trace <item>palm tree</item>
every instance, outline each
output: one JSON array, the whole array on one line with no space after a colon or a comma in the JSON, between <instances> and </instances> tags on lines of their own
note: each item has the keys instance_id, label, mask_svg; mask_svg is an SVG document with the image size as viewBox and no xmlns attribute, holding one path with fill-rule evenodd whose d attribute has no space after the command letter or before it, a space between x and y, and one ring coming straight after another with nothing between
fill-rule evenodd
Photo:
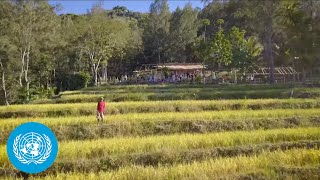
<instances>
[{"instance_id":1,"label":"palm tree","mask_svg":"<svg viewBox=\"0 0 320 180\"><path fill-rule=\"evenodd\" d=\"M206 37L206 32L207 26L210 26L210 20L208 19L204 19L202 20L202 24L204 27L204 42L206 39L205 40Z\"/></svg>"}]
</instances>

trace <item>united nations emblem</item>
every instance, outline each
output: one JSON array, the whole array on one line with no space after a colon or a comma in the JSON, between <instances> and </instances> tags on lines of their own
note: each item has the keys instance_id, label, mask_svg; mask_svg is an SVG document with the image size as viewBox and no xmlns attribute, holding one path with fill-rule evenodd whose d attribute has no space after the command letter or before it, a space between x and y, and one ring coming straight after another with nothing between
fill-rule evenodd
<instances>
[{"instance_id":1,"label":"united nations emblem","mask_svg":"<svg viewBox=\"0 0 320 180\"><path fill-rule=\"evenodd\" d=\"M53 132L46 126L42 124L33 122L31 123L26 123L21 125L14 130L9 137L7 144L7 152L10 160L15 167L20 170L27 173L37 173L43 171L52 165L56 157L58 150L58 145L57 140Z\"/></svg>"},{"instance_id":2,"label":"united nations emblem","mask_svg":"<svg viewBox=\"0 0 320 180\"><path fill-rule=\"evenodd\" d=\"M13 151L16 157L21 163L26 164L32 163L39 164L40 164L47 160L47 159L50 155L52 146L49 137L44 134L42 135L39 134L34 132L29 132L31 133L24 134L21 138L21 134L16 137L14 141L13 147Z\"/></svg>"}]
</instances>

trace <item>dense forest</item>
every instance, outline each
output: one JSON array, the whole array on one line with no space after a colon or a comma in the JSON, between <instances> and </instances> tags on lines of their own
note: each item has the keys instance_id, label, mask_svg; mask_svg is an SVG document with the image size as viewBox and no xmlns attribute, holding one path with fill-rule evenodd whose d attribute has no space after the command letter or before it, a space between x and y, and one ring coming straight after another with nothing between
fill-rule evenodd
<instances>
[{"instance_id":1,"label":"dense forest","mask_svg":"<svg viewBox=\"0 0 320 180\"><path fill-rule=\"evenodd\" d=\"M254 0L206 0L204 9L193 8L191 4L187 4L182 8L177 8L174 12L170 12L167 0L156 0L151 4L149 13L133 12L122 6L117 6L110 10L103 9L102 4L97 4L84 15L66 14L58 15L59 6L52 6L47 1L31 0L1 0L0 5L0 47L1 103L7 105L13 103L26 103L33 99L50 97L56 91L77 89L88 86L96 86L102 78L105 82L111 77L131 74L133 70L143 64L179 62L193 62L209 64L212 68L223 69L229 69L236 68L242 71L246 71L258 66L271 67L270 83L274 83L273 66L292 66L302 73L304 78L315 72L315 67L319 67L320 27L320 0L270 0L266 1Z\"/></svg>"}]
</instances>

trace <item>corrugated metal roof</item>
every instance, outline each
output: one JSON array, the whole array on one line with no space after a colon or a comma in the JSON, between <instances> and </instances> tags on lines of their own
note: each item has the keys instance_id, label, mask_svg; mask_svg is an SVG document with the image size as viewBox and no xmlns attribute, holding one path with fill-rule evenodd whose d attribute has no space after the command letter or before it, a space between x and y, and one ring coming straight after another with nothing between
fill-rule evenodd
<instances>
[{"instance_id":1,"label":"corrugated metal roof","mask_svg":"<svg viewBox=\"0 0 320 180\"><path fill-rule=\"evenodd\" d=\"M197 70L205 68L202 64L165 64L163 65L157 65L157 68L161 69L166 68L170 70Z\"/></svg>"}]
</instances>

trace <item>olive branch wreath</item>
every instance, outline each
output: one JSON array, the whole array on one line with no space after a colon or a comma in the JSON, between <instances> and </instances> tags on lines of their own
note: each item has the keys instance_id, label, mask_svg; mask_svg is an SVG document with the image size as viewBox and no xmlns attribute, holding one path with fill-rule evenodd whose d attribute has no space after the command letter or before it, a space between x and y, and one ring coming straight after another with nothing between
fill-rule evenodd
<instances>
[{"instance_id":1,"label":"olive branch wreath","mask_svg":"<svg viewBox=\"0 0 320 180\"><path fill-rule=\"evenodd\" d=\"M21 163L26 164L30 164L32 162L36 164L41 164L46 161L46 160L50 155L52 148L51 142L49 138L49 137L44 134L43 135L47 145L47 149L45 154L38 160L37 161L33 160L31 161L27 160L23 157L20 154L18 150L18 143L20 139L21 134L15 138L13 145L13 151L16 157Z\"/></svg>"}]
</instances>

